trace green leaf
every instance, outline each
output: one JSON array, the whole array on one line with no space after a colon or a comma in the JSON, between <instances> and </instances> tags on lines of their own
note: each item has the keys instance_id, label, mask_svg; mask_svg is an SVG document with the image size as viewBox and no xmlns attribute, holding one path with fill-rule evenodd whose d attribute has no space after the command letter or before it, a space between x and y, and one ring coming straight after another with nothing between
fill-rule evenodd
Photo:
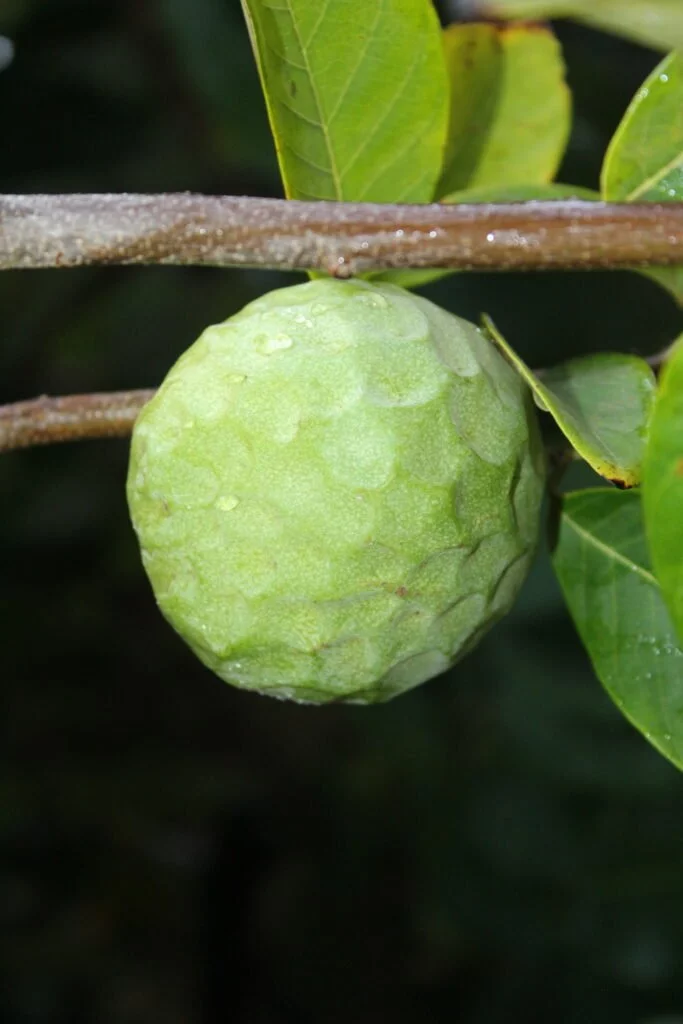
<instances>
[{"instance_id":1,"label":"green leaf","mask_svg":"<svg viewBox=\"0 0 683 1024\"><path fill-rule=\"evenodd\" d=\"M564 79L564 65L559 44L549 28L537 25L498 25L485 23L453 24L443 33L450 84L451 110L443 172L437 190L438 197L463 188L544 184L552 179L563 155L570 129L571 97Z\"/></svg>"},{"instance_id":2,"label":"green leaf","mask_svg":"<svg viewBox=\"0 0 683 1024\"><path fill-rule=\"evenodd\" d=\"M607 201L654 201L658 202L683 201L683 55L673 53L665 58L647 79L632 101L609 145L602 170L602 197ZM667 268L654 268L641 271L670 291L679 302L683 303L683 266ZM679 16L683 23L683 6Z\"/></svg>"},{"instance_id":3,"label":"green leaf","mask_svg":"<svg viewBox=\"0 0 683 1024\"><path fill-rule=\"evenodd\" d=\"M570 17L580 20L591 27L622 35L643 44L660 50L683 49L683 19L680 0L481 0L475 6L476 14L504 18L535 18Z\"/></svg>"},{"instance_id":4,"label":"green leaf","mask_svg":"<svg viewBox=\"0 0 683 1024\"><path fill-rule=\"evenodd\" d=\"M653 372L645 361L636 356L613 353L601 353L575 359L540 374L531 371L498 331L489 318L485 317L484 324L496 343L530 386L540 407L551 414L561 430L581 457L600 475L622 486L631 487L640 482L647 427L654 401L656 384Z\"/></svg>"},{"instance_id":5,"label":"green leaf","mask_svg":"<svg viewBox=\"0 0 683 1024\"><path fill-rule=\"evenodd\" d=\"M659 393L650 426L644 466L643 501L648 539L654 567L679 635L683 639L683 340L679 340L661 376Z\"/></svg>"},{"instance_id":6,"label":"green leaf","mask_svg":"<svg viewBox=\"0 0 683 1024\"><path fill-rule=\"evenodd\" d=\"M575 198L589 201L601 199L599 194L586 188L558 183L545 184L547 185L528 184L506 187L485 187L463 190L446 196L439 201L443 203L504 203L553 200ZM412 269L371 272L364 276L372 280L379 280L399 285L405 288L416 288L457 272L449 269L416 268Z\"/></svg>"},{"instance_id":7,"label":"green leaf","mask_svg":"<svg viewBox=\"0 0 683 1024\"><path fill-rule=\"evenodd\" d=\"M610 143L602 170L602 195L606 201L672 201L683 197L683 55L671 54L658 65L635 96Z\"/></svg>"},{"instance_id":8,"label":"green leaf","mask_svg":"<svg viewBox=\"0 0 683 1024\"><path fill-rule=\"evenodd\" d=\"M553 555L553 563L569 609L598 676L610 696L626 716L658 750L679 767L683 767L683 655L657 581L650 568L639 492L600 488L566 495L562 506L557 547Z\"/></svg>"},{"instance_id":9,"label":"green leaf","mask_svg":"<svg viewBox=\"0 0 683 1024\"><path fill-rule=\"evenodd\" d=\"M589 201L600 201L599 192L579 186L555 182L546 184L521 183L516 185L483 186L470 188L446 195L439 201L443 203L504 203L546 201L574 198Z\"/></svg>"},{"instance_id":10,"label":"green leaf","mask_svg":"<svg viewBox=\"0 0 683 1024\"><path fill-rule=\"evenodd\" d=\"M286 194L288 198L368 201L429 202L441 169L448 115L447 81L440 28L431 0L387 0L370 4L365 0L272 0L241 0L261 77Z\"/></svg>"},{"instance_id":11,"label":"green leaf","mask_svg":"<svg viewBox=\"0 0 683 1024\"><path fill-rule=\"evenodd\" d=\"M677 265L678 266L640 269L639 273L653 280L670 293L679 304L683 306L683 266Z\"/></svg>"}]
</instances>

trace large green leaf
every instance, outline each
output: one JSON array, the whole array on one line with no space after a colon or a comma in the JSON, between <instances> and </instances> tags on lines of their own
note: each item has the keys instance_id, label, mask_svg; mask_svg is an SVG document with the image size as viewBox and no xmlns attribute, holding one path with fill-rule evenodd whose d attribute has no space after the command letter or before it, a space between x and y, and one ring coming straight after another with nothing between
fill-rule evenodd
<instances>
[{"instance_id":1,"label":"large green leaf","mask_svg":"<svg viewBox=\"0 0 683 1024\"><path fill-rule=\"evenodd\" d=\"M673 53L665 58L647 79L632 101L609 146L602 169L602 196L607 201L683 201L683 55ZM642 272L669 290L679 302L683 302L683 267L653 268ZM680 18L683 23L683 5L680 6Z\"/></svg>"},{"instance_id":2,"label":"large green leaf","mask_svg":"<svg viewBox=\"0 0 683 1024\"><path fill-rule=\"evenodd\" d=\"M564 152L570 128L571 98L564 77L564 65L560 47L550 28L537 25L505 25L485 23L454 24L445 30L444 40L450 83L451 111L444 167L437 191L438 197L461 189L486 186L506 187L547 183L553 178Z\"/></svg>"},{"instance_id":3,"label":"large green leaf","mask_svg":"<svg viewBox=\"0 0 683 1024\"><path fill-rule=\"evenodd\" d=\"M492 16L514 18L529 18L572 17L580 20L592 27L623 35L636 41L657 49L668 50L676 48L683 49L683 18L681 0L480 0L474 6L478 14Z\"/></svg>"},{"instance_id":4,"label":"large green leaf","mask_svg":"<svg viewBox=\"0 0 683 1024\"><path fill-rule=\"evenodd\" d=\"M443 203L470 203L474 204L487 203L507 203L567 199L571 198L592 201L601 199L598 193L582 187L557 183L549 184L529 184L507 187L503 186L485 187L464 190L447 195L440 200ZM450 269L435 269L421 268L372 272L365 275L368 279L386 281L408 288L416 288L457 272Z\"/></svg>"},{"instance_id":5,"label":"large green leaf","mask_svg":"<svg viewBox=\"0 0 683 1024\"><path fill-rule=\"evenodd\" d=\"M658 583L650 568L639 492L602 488L565 495L562 509L557 546L553 555L553 564L575 624L602 684L628 719L671 761L683 768L683 654Z\"/></svg>"},{"instance_id":6,"label":"large green leaf","mask_svg":"<svg viewBox=\"0 0 683 1024\"><path fill-rule=\"evenodd\" d=\"M641 477L647 427L654 401L656 384L653 372L645 361L636 356L613 353L601 353L575 359L539 374L529 369L488 318L484 318L485 325L495 341L530 386L540 407L551 414L559 427L581 457L600 475L622 486L635 486Z\"/></svg>"},{"instance_id":7,"label":"large green leaf","mask_svg":"<svg viewBox=\"0 0 683 1024\"><path fill-rule=\"evenodd\" d=\"M286 194L289 198L369 201L420 202L431 200L442 165L448 115L448 88L441 33L431 0L346 0L342 3L331 0L242 0L263 86Z\"/></svg>"},{"instance_id":8,"label":"large green leaf","mask_svg":"<svg viewBox=\"0 0 683 1024\"><path fill-rule=\"evenodd\" d=\"M661 376L660 389L650 427L644 467L643 500L648 538L654 567L679 634L683 640L683 339L677 345Z\"/></svg>"}]
</instances>

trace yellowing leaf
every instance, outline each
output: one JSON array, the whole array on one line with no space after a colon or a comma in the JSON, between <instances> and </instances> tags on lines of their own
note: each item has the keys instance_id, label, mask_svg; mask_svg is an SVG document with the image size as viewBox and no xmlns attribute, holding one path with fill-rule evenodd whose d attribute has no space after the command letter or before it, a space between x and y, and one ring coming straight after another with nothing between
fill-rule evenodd
<instances>
[{"instance_id":1,"label":"yellowing leaf","mask_svg":"<svg viewBox=\"0 0 683 1024\"><path fill-rule=\"evenodd\" d=\"M560 47L550 28L538 25L500 25L476 23L452 25L444 31L444 39L451 94L451 112L444 167L438 188L439 196L464 188L544 184L552 179L564 152L570 128L571 100L564 78L564 66Z\"/></svg>"}]
</instances>

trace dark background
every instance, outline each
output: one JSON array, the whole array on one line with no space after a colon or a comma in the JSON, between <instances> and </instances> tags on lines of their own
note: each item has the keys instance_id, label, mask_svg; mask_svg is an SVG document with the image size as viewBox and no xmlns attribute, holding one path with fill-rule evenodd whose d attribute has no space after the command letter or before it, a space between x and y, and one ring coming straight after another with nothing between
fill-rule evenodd
<instances>
[{"instance_id":1,"label":"dark background","mask_svg":"<svg viewBox=\"0 0 683 1024\"><path fill-rule=\"evenodd\" d=\"M203 669L159 616L144 577L124 501L127 444L112 440L0 456L0 943L0 1021L10 1024L151 1024L381 1022L680 1024L683 1020L683 779L618 715L593 676L561 603L546 557L542 555L515 611L455 671L388 705L371 708L302 708L231 690ZM17 58L0 76L0 191L198 191L277 195L280 187L261 96L237 0L2 0L0 31L14 39ZM0 402L56 393L152 386L208 322L224 319L261 292L293 279L258 271L106 268L0 275ZM439 302L473 319L486 309L532 365L546 365L597 348L654 353L681 329L682 315L664 293L636 275L454 276L427 292ZM562 179L595 187L603 149L634 91L659 57L652 52L566 24L559 27L576 101L576 122Z\"/></svg>"}]
</instances>

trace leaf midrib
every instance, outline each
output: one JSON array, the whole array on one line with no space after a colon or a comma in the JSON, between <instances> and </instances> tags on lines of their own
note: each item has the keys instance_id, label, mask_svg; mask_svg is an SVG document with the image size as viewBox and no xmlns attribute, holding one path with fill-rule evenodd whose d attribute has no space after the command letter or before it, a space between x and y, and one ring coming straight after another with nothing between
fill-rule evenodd
<instances>
[{"instance_id":1,"label":"leaf midrib","mask_svg":"<svg viewBox=\"0 0 683 1024\"><path fill-rule=\"evenodd\" d=\"M632 202L648 192L652 188L660 183L664 177L679 166L683 164L683 152L680 152L678 155L639 184L639 186L630 192L627 197L627 201Z\"/></svg>"},{"instance_id":2,"label":"leaf midrib","mask_svg":"<svg viewBox=\"0 0 683 1024\"><path fill-rule=\"evenodd\" d=\"M584 542L597 549L610 560L618 562L630 571L640 576L645 582L659 590L659 585L654 575L605 543L579 525L568 512L563 511L563 517L567 523Z\"/></svg>"},{"instance_id":3,"label":"leaf midrib","mask_svg":"<svg viewBox=\"0 0 683 1024\"><path fill-rule=\"evenodd\" d=\"M323 110L321 100L301 33L299 24L297 22L290 0L285 0L285 8L290 17L305 67L316 106L320 127L324 138L330 166L329 172L332 178L336 197L340 201L343 197L339 174L328 130L323 118ZM320 14L315 30L316 32L327 10L328 0L323 0L323 9Z\"/></svg>"}]
</instances>

